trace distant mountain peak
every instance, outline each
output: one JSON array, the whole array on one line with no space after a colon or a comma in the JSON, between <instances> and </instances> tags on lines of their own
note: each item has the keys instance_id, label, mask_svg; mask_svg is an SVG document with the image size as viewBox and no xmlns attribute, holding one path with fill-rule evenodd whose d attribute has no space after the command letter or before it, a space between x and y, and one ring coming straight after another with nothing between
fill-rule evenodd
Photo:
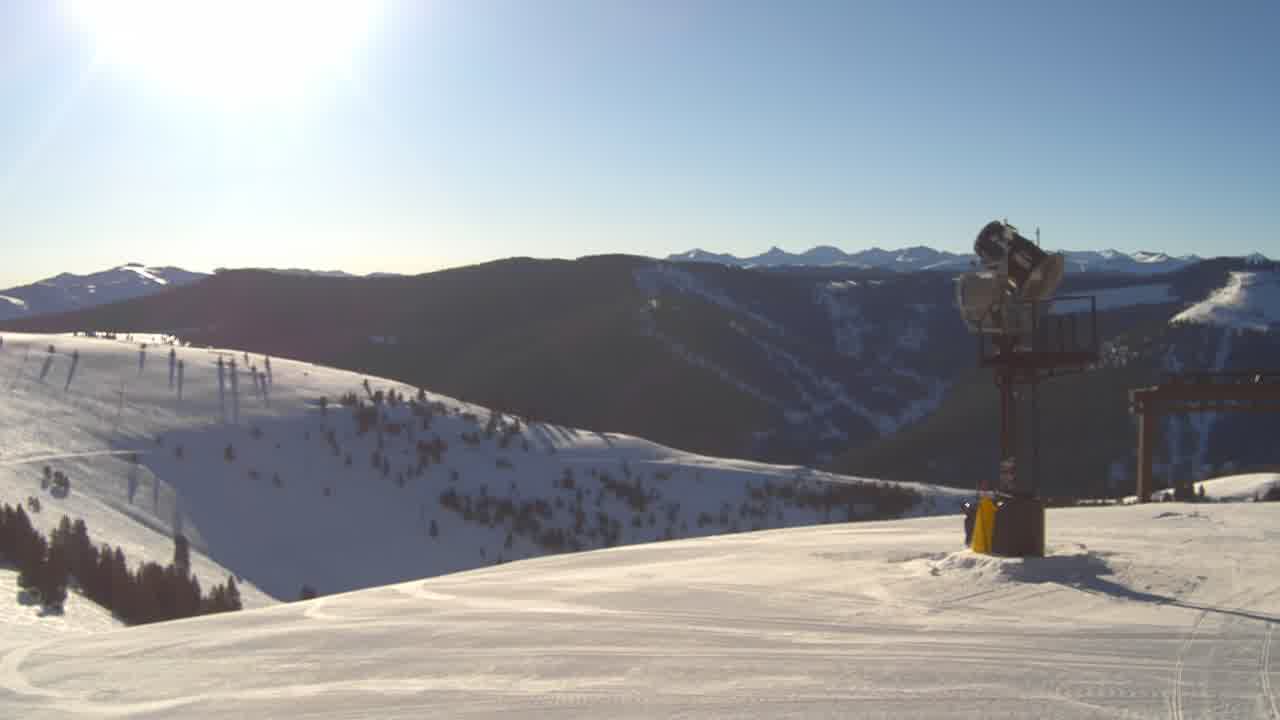
<instances>
[{"instance_id":1,"label":"distant mountain peak","mask_svg":"<svg viewBox=\"0 0 1280 720\"><path fill-rule=\"evenodd\" d=\"M759 255L744 257L697 248L668 256L669 261L711 262L740 267L777 267L794 266L875 268L897 271L933 270L940 271L962 271L971 267L973 256L967 253L957 253L920 245L888 250L879 246L851 252L829 245L820 245L798 253L789 252L775 245ZM1069 268L1075 272L1101 272L1140 275L1157 274L1177 270L1200 261L1197 255L1171 256L1164 252L1144 250L1130 254L1114 249L1079 251L1065 251ZM1270 262L1265 257L1259 262Z\"/></svg>"},{"instance_id":2,"label":"distant mountain peak","mask_svg":"<svg viewBox=\"0 0 1280 720\"><path fill-rule=\"evenodd\" d=\"M202 279L208 275L171 267L153 267L137 262L129 262L103 271L82 275L66 272L22 286L0 290L7 302L0 303L0 320L75 310L143 296L171 287L176 287Z\"/></svg>"}]
</instances>

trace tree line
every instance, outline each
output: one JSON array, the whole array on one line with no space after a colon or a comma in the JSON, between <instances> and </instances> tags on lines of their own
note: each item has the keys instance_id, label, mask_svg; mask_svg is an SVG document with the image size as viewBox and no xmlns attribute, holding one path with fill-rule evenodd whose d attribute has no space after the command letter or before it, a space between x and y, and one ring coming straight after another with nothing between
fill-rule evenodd
<instances>
[{"instance_id":1,"label":"tree line","mask_svg":"<svg viewBox=\"0 0 1280 720\"><path fill-rule=\"evenodd\" d=\"M190 552L188 540L180 533L175 538L173 562L166 566L147 561L132 572L123 550L105 543L96 548L83 519L72 521L64 515L58 526L47 539L33 526L23 508L5 504L0 510L0 554L18 568L20 588L37 593L45 607L61 610L66 599L68 583L74 581L86 597L110 611L126 624L135 625L242 609L241 599L233 576L203 595L198 579L190 571Z\"/></svg>"}]
</instances>

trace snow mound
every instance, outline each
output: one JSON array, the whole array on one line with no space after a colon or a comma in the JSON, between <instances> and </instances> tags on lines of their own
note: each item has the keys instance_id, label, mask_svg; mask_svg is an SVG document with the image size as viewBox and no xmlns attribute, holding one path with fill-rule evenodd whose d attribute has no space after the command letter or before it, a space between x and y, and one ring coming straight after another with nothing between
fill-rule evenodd
<instances>
[{"instance_id":1,"label":"snow mound","mask_svg":"<svg viewBox=\"0 0 1280 720\"><path fill-rule=\"evenodd\" d=\"M1206 299L1181 312L1170 321L1174 324L1191 323L1211 325L1243 330L1268 331L1274 325L1280 322L1280 275L1262 272L1233 272L1225 286L1217 290Z\"/></svg>"},{"instance_id":2,"label":"snow mound","mask_svg":"<svg viewBox=\"0 0 1280 720\"><path fill-rule=\"evenodd\" d=\"M1053 582L1066 585L1078 584L1089 579L1113 574L1113 570L1101 553L1087 550L1082 546L1050 548L1044 558L1011 558L986 555L966 550L918 559L909 563L917 574L932 576L959 576L975 584L1016 582L1025 583L1040 583Z\"/></svg>"}]
</instances>

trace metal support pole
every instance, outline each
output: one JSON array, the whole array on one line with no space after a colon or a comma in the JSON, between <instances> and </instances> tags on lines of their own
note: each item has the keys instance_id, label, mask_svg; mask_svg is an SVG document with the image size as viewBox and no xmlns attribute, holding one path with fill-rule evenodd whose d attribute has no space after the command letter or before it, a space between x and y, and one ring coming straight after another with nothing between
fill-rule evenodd
<instances>
[{"instance_id":1,"label":"metal support pole","mask_svg":"<svg viewBox=\"0 0 1280 720\"><path fill-rule=\"evenodd\" d=\"M1040 416L1038 392L1039 377L1033 379L1030 389L1031 394L1032 434L1032 482L1030 491L1033 496L1039 496L1039 490L1041 486L1040 467Z\"/></svg>"},{"instance_id":2,"label":"metal support pole","mask_svg":"<svg viewBox=\"0 0 1280 720\"><path fill-rule=\"evenodd\" d=\"M1003 492L1012 492L1019 489L1017 474L1017 440L1016 429L1017 415L1014 378L1012 371L1007 369L1000 372L998 378L1001 401L1001 423L1000 458L1003 474L1004 462L1012 460L1014 477L1006 479L1002 478L998 486Z\"/></svg>"},{"instance_id":3,"label":"metal support pole","mask_svg":"<svg viewBox=\"0 0 1280 720\"><path fill-rule=\"evenodd\" d=\"M1152 490L1152 479L1153 457L1159 419L1159 415L1145 411L1138 415L1138 432L1137 485L1136 492L1138 502L1149 502Z\"/></svg>"}]
</instances>

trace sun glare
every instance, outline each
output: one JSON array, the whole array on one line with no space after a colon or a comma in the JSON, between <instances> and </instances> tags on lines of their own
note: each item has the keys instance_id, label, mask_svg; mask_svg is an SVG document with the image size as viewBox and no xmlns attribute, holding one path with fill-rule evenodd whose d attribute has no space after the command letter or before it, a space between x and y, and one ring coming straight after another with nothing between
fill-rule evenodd
<instances>
[{"instance_id":1,"label":"sun glare","mask_svg":"<svg viewBox=\"0 0 1280 720\"><path fill-rule=\"evenodd\" d=\"M276 102L294 98L342 78L371 31L380 3L373 0L66 0L72 18L91 35L98 62L146 80L168 92L186 94L233 106Z\"/></svg>"}]
</instances>

